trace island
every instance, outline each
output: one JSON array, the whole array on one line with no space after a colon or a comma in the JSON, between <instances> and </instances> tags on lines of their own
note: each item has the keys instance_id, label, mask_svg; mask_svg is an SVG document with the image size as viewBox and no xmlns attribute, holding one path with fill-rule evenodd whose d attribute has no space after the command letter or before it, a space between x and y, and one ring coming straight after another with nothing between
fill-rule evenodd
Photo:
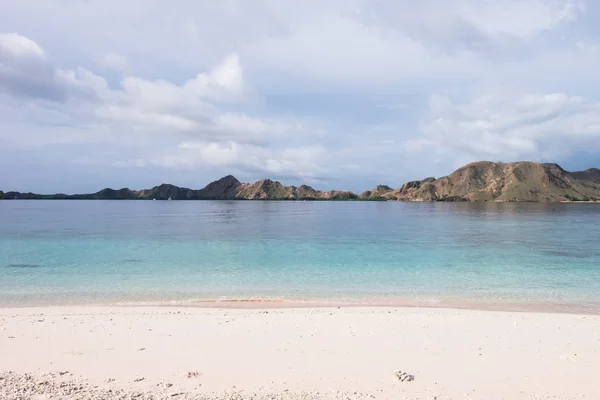
<instances>
[{"instance_id":1,"label":"island","mask_svg":"<svg viewBox=\"0 0 600 400\"><path fill-rule=\"evenodd\" d=\"M468 164L458 169L450 175L439 178L429 177L422 180L406 182L399 188L395 189L386 185L379 185L358 195L349 191L334 190L326 191L317 190L308 185L288 186L270 179L263 179L253 183L243 183L233 176L229 175L210 183L202 189L191 189L168 184L161 184L150 189L134 190L128 188L116 189L107 188L91 194L41 194L10 191L4 192L0 191L0 199L8 200L31 199L118 200L291 200L424 201L428 202L437 201L455 202L476 201L513 202L549 202L600 201L600 169L592 168L582 171L569 172L554 163L520 162L505 163L501 162L480 161Z\"/></svg>"}]
</instances>

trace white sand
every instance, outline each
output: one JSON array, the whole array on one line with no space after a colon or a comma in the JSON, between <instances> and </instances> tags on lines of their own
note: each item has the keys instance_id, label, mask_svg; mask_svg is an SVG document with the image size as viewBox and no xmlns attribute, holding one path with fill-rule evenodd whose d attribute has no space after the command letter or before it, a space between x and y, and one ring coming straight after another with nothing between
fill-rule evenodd
<instances>
[{"instance_id":1,"label":"white sand","mask_svg":"<svg viewBox=\"0 0 600 400\"><path fill-rule=\"evenodd\" d=\"M36 376L51 372L67 371L101 388L156 391L159 383L173 384L166 393L183 391L200 394L238 390L248 393L296 393L309 391L325 398L336 397L337 391L393 399L543 399L600 399L600 316L586 315L405 308L346 308L245 310L160 307L69 307L41 308L0 308L0 372L12 371L32 373ZM396 369L415 375L414 382L400 382L392 376Z\"/></svg>"}]
</instances>

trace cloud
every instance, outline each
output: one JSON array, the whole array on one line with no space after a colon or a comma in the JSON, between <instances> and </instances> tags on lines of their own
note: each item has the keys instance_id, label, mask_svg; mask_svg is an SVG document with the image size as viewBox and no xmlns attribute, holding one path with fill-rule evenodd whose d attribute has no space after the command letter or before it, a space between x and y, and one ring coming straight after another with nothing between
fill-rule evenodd
<instances>
[{"instance_id":1,"label":"cloud","mask_svg":"<svg viewBox=\"0 0 600 400\"><path fill-rule=\"evenodd\" d=\"M0 34L0 90L16 96L48 99L53 100L63 100L66 94L47 58L46 54L37 43L21 35L14 33Z\"/></svg>"},{"instance_id":2,"label":"cloud","mask_svg":"<svg viewBox=\"0 0 600 400\"><path fill-rule=\"evenodd\" d=\"M45 59L45 53L39 45L31 40L23 36L16 33L0 34L0 44L2 47L2 51L3 59L18 59L21 57L24 59L32 58L39 59Z\"/></svg>"},{"instance_id":3,"label":"cloud","mask_svg":"<svg viewBox=\"0 0 600 400\"><path fill-rule=\"evenodd\" d=\"M111 94L124 96L130 103L138 102L144 105L160 107L172 105L177 102L182 103L190 101L195 102L199 100L229 101L242 99L246 94L247 89L245 85L238 54L230 54L208 73L199 73L192 79L188 80L180 86L164 80L156 80L152 81L132 76L123 79L120 90L110 91L105 79L84 68L60 70L54 67L43 49L33 40L18 34L0 34L0 84L14 94L36 97L46 97L51 100L61 100L66 96L88 89L105 101ZM124 62L117 54L110 54L106 60L114 64ZM44 88L54 87L63 96L47 96Z\"/></svg>"},{"instance_id":4,"label":"cloud","mask_svg":"<svg viewBox=\"0 0 600 400\"><path fill-rule=\"evenodd\" d=\"M466 78L497 79L498 71L502 74L521 75L524 71L498 62L508 61L520 64L527 62L541 64L547 62L541 49L569 47L570 42L558 40L554 34L567 28L583 13L585 2L578 0L512 0L501 2L484 2L476 0L457 0L449 1L427 0L419 2L403 0L374 2L367 1L327 2L320 8L302 7L295 3L288 4L288 13L273 13L273 19L266 22L267 26L286 26L275 33L242 46L242 54L252 63L259 63L262 68L275 71L274 77L291 75L318 80L319 85L400 83L423 78L439 82L462 80ZM280 79L277 84L290 84Z\"/></svg>"},{"instance_id":5,"label":"cloud","mask_svg":"<svg viewBox=\"0 0 600 400\"><path fill-rule=\"evenodd\" d=\"M102 55L100 59L100 64L109 69L112 70L123 73L127 73L130 69L130 65L125 56L118 53L113 52L109 52Z\"/></svg>"},{"instance_id":6,"label":"cloud","mask_svg":"<svg viewBox=\"0 0 600 400\"><path fill-rule=\"evenodd\" d=\"M274 149L248 144L242 144L231 141L226 142L184 142L179 145L177 150L151 160L153 164L173 168L188 168L192 169L203 166L225 166L242 170L265 174L272 177L291 176L310 179L325 175L328 171L322 164L326 161L327 151L323 146L317 145L298 147L289 147L278 149Z\"/></svg>"},{"instance_id":7,"label":"cloud","mask_svg":"<svg viewBox=\"0 0 600 400\"><path fill-rule=\"evenodd\" d=\"M97 124L150 133L160 132L168 134L185 133L214 140L222 136L224 140L235 137L243 141L261 138L270 133L285 130L286 124L266 121L240 113L225 112L219 109L219 104L244 101L249 90L245 82L239 58L236 54L231 54L209 72L203 72L179 85L162 79L150 80L132 76L124 77L117 88L111 88L105 78L81 67L72 70L55 68L42 48L30 39L19 35L10 34L0 36L0 51L3 57L0 85L13 95L66 103L62 112Z\"/></svg>"},{"instance_id":8,"label":"cloud","mask_svg":"<svg viewBox=\"0 0 600 400\"><path fill-rule=\"evenodd\" d=\"M46 53L36 42L22 35L11 33L9 34L0 34L0 89L9 94L21 98L38 99L59 102L64 102L74 98L93 98L108 88L105 80L82 67L75 70L61 70L54 67Z\"/></svg>"},{"instance_id":9,"label":"cloud","mask_svg":"<svg viewBox=\"0 0 600 400\"><path fill-rule=\"evenodd\" d=\"M585 0L508 0L500 2L472 0L374 1L367 0L287 1L283 4L270 0L245 1L233 0L212 5L185 0L173 4L148 7L141 0L130 0L126 6L116 0L67 3L51 0L41 6L35 0L23 0L7 9L0 21L5 26L22 27L25 15L32 37L50 36L56 47L66 45L74 53L91 48L108 49L127 58L134 72L163 73L176 66L180 72L209 67L233 52L237 53L260 82L299 88L316 78L319 85L356 81L390 83L428 75L450 80L467 72L485 75L484 65L496 70L498 58L521 62L536 59L542 49L567 47L583 39L571 25L579 19L586 9ZM49 14L54 16L51 33L41 29ZM560 40L567 32L574 40Z\"/></svg>"},{"instance_id":10,"label":"cloud","mask_svg":"<svg viewBox=\"0 0 600 400\"><path fill-rule=\"evenodd\" d=\"M473 0L380 0L314 0L198 2L187 0L149 6L145 0L36 1L22 0L0 5L0 24L7 33L0 35L0 114L4 128L0 133L4 160L12 150L45 159L50 172L54 164L78 161L78 172L88 171L91 182L102 168L120 167L118 177L153 178L162 170L161 180L178 179L184 175L203 180L234 172L252 178L285 177L308 182L327 176L333 186L362 190L383 182L396 186L408 179L449 172L456 165L478 159L533 159L571 162L582 151L600 153L597 143L598 84L597 79L600 5L588 0L508 0L500 2Z\"/></svg>"},{"instance_id":11,"label":"cloud","mask_svg":"<svg viewBox=\"0 0 600 400\"><path fill-rule=\"evenodd\" d=\"M458 102L447 96L433 95L430 100L429 109L422 122L420 129L422 137L419 150L432 151L441 156L461 162L485 159L510 161L520 159L551 160L564 159L582 150L600 151L600 102L562 93L536 94L524 94L500 92L489 94L472 98L465 102ZM406 141L405 146L414 147L415 141Z\"/></svg>"},{"instance_id":12,"label":"cloud","mask_svg":"<svg viewBox=\"0 0 600 400\"><path fill-rule=\"evenodd\" d=\"M179 85L162 79L150 80L132 76L126 77L122 80L118 89L110 89L104 85L96 86L98 96L104 100L93 108L93 114L98 119L119 124L127 124L133 129L151 132L165 131L171 134L180 132L215 138L222 130L224 120L230 118L230 114L219 110L219 104L244 101L249 90L245 82L239 58L236 54L231 54L209 72L200 73ZM224 135L235 134L251 134L254 127L247 130L240 129L222 132ZM246 120L259 121L245 115Z\"/></svg>"},{"instance_id":13,"label":"cloud","mask_svg":"<svg viewBox=\"0 0 600 400\"><path fill-rule=\"evenodd\" d=\"M493 38L508 36L522 40L527 40L577 18L585 8L585 2L581 0L506 0L502 2L484 2L476 0L459 0L442 2L435 0L426 0L415 3L405 0L379 3L376 7L377 22L392 28L440 40L443 44L452 41L468 41L470 37L469 33L482 37Z\"/></svg>"},{"instance_id":14,"label":"cloud","mask_svg":"<svg viewBox=\"0 0 600 400\"><path fill-rule=\"evenodd\" d=\"M63 127L45 138L31 135L6 137L10 141L23 147L75 143L111 143L117 146L148 146L144 156L121 160L84 156L75 157L73 163L81 165L105 165L140 168L151 165L177 169L205 166L250 168L256 171L275 174L290 174L309 177L325 170L315 162L324 153L321 146L270 148L267 144L268 139L292 134L307 135L321 132L294 118L284 117L273 118L252 116L240 111L228 111L227 108L246 101L252 90L245 81L238 54L230 54L208 72L202 72L180 84L161 79L151 80L133 76L124 77L116 88L111 88L106 79L82 67L75 69L61 69L54 67L44 51L38 44L25 37L8 35L2 43L4 54L11 54L10 65L21 65L31 60L30 65L44 65L47 74L31 84L28 91L17 92L22 86L15 86L13 94L19 96L30 95L29 109L44 118L36 121L44 125L48 134L48 122L62 121ZM52 82L63 97L45 97L39 94ZM42 104L37 103L39 99L47 100ZM82 132L76 128L86 126Z\"/></svg>"}]
</instances>

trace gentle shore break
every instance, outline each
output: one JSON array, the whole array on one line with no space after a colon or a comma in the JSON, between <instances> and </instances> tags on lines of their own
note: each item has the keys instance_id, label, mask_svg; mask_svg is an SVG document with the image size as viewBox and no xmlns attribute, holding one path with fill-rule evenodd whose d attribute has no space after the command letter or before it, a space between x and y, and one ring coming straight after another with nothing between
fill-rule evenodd
<instances>
[{"instance_id":1,"label":"gentle shore break","mask_svg":"<svg viewBox=\"0 0 600 400\"><path fill-rule=\"evenodd\" d=\"M423 308L363 307L242 309L175 307L57 307L0 308L0 397L8 399L127 399L131 398L244 399L339 399L502 399L599 399L600 389L597 373L600 369L600 315L509 312Z\"/></svg>"},{"instance_id":2,"label":"gentle shore break","mask_svg":"<svg viewBox=\"0 0 600 400\"><path fill-rule=\"evenodd\" d=\"M0 308L13 309L48 307L124 307L128 308L145 307L187 308L263 310L267 309L334 308L420 308L492 311L546 313L557 314L600 315L600 302L579 302L523 301L519 302L495 300L411 300L398 298L342 299L307 299L265 298L224 298L220 299L155 300L137 300L102 303L98 302L84 303L74 303L70 301L44 306L37 303L0 303Z\"/></svg>"}]
</instances>

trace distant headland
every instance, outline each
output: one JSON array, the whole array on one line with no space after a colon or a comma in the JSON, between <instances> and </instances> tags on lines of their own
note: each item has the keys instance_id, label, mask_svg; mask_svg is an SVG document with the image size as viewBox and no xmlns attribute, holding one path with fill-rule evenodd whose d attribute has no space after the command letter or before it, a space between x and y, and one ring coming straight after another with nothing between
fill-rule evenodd
<instances>
[{"instance_id":1,"label":"distant headland","mask_svg":"<svg viewBox=\"0 0 600 400\"><path fill-rule=\"evenodd\" d=\"M440 178L429 177L419 181L408 182L396 189L383 185L359 194L340 190L323 191L314 189L308 185L294 186L287 186L277 181L265 179L252 183L243 183L230 174L198 190L163 184L150 189L136 190L125 188L116 190L107 188L95 193L87 194L42 194L0 191L0 199L8 200L29 199L129 200L329 200L402 201L453 201L542 202L584 201L600 201L600 169L594 168L583 171L570 172L553 163L519 162L507 163L480 161L463 166L451 174Z\"/></svg>"}]
</instances>

